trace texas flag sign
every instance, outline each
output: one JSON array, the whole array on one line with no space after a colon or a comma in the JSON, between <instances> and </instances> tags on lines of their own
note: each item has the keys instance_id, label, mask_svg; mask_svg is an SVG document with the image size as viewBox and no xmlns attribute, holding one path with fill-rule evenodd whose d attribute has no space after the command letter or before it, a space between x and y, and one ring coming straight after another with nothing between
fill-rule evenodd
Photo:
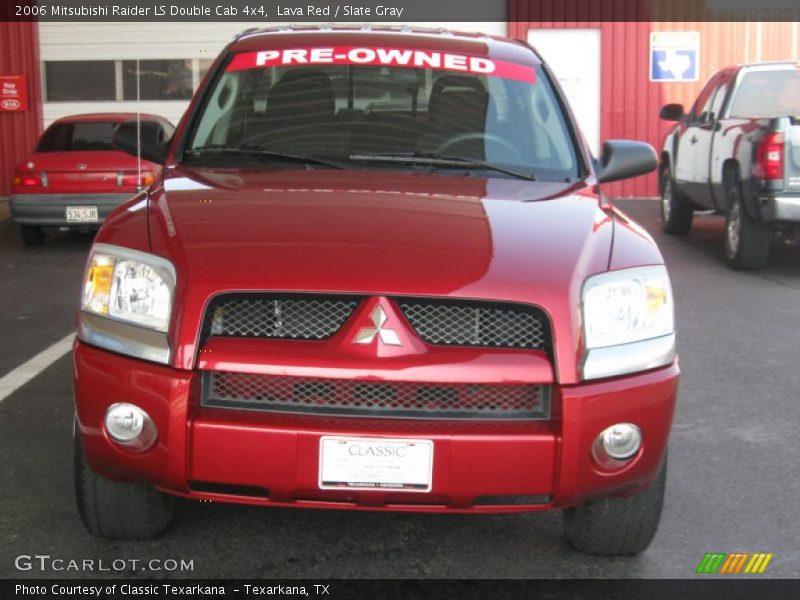
<instances>
[{"instance_id":1,"label":"texas flag sign","mask_svg":"<svg viewBox=\"0 0 800 600\"><path fill-rule=\"evenodd\" d=\"M659 82L690 82L697 81L699 77L698 63L700 39L699 32L651 32L650 37L650 81Z\"/></svg>"}]
</instances>

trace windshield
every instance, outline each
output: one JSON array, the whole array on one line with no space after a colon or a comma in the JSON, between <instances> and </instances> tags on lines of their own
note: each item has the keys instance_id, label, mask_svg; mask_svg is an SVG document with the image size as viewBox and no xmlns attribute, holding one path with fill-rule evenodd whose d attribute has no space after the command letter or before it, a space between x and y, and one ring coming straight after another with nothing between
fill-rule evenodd
<instances>
[{"instance_id":1,"label":"windshield","mask_svg":"<svg viewBox=\"0 0 800 600\"><path fill-rule=\"evenodd\" d=\"M269 169L282 153L294 163L305 159L316 167L363 168L367 165L396 169L422 168L482 170L482 175L500 177L516 176L548 180L572 179L578 176L578 164L573 141L548 80L538 65L525 65L475 56L431 51L341 47L253 51L233 55L212 86L204 106L195 117L184 159L222 167L251 160Z\"/></svg>"},{"instance_id":2,"label":"windshield","mask_svg":"<svg viewBox=\"0 0 800 600\"><path fill-rule=\"evenodd\" d=\"M772 118L784 116L800 116L800 70L794 68L768 71L754 71L744 75L731 105L730 115L734 118Z\"/></svg>"}]
</instances>

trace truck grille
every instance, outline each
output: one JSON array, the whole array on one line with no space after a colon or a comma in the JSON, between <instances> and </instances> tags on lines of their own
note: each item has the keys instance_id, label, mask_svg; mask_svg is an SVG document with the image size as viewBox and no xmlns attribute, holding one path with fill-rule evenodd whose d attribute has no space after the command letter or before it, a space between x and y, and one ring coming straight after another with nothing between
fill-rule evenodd
<instances>
[{"instance_id":1,"label":"truck grille","mask_svg":"<svg viewBox=\"0 0 800 600\"><path fill-rule=\"evenodd\" d=\"M547 317L541 309L530 305L481 301L396 297L395 301L417 335L427 343L437 345L529 349L550 351L550 332ZM324 340L336 334L346 323L364 297L308 294L236 293L217 296L209 305L204 318L201 343L213 336L308 340Z\"/></svg>"},{"instance_id":2,"label":"truck grille","mask_svg":"<svg viewBox=\"0 0 800 600\"><path fill-rule=\"evenodd\" d=\"M547 346L547 329L544 314L535 307L523 305L427 299L400 299L399 303L401 310L418 335L427 343L441 345L539 349L545 350Z\"/></svg>"},{"instance_id":3,"label":"truck grille","mask_svg":"<svg viewBox=\"0 0 800 600\"><path fill-rule=\"evenodd\" d=\"M262 294L227 294L214 298L206 311L203 329L203 339L214 336L270 338L275 339L321 340L332 336L339 331L358 305L360 299L344 296Z\"/></svg>"},{"instance_id":4,"label":"truck grille","mask_svg":"<svg viewBox=\"0 0 800 600\"><path fill-rule=\"evenodd\" d=\"M209 372L204 375L203 388L203 405L212 407L326 415L382 417L390 418L477 419L483 420L512 419L544 420L550 417L549 386L529 384L486 384L395 382L280 376L227 372Z\"/></svg>"}]
</instances>

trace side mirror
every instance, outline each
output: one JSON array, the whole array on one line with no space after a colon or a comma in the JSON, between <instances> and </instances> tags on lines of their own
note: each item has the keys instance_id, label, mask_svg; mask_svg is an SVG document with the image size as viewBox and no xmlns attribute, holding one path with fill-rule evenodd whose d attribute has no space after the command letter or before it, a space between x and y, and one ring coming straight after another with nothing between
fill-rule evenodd
<instances>
[{"instance_id":1,"label":"side mirror","mask_svg":"<svg viewBox=\"0 0 800 600\"><path fill-rule=\"evenodd\" d=\"M155 121L145 120L139 122L139 131L137 137L137 120L123 121L118 125L112 137L112 144L115 148L137 157L137 138L141 143L141 158L158 164L163 164L166 158L169 143L165 129L161 124Z\"/></svg>"},{"instance_id":2,"label":"side mirror","mask_svg":"<svg viewBox=\"0 0 800 600\"><path fill-rule=\"evenodd\" d=\"M673 121L680 121L684 116L684 107L680 104L673 103L671 104L666 104L660 109L659 116L662 120Z\"/></svg>"},{"instance_id":3,"label":"side mirror","mask_svg":"<svg viewBox=\"0 0 800 600\"><path fill-rule=\"evenodd\" d=\"M608 140L603 146L602 159L597 177L599 183L604 183L632 177L648 173L656 169L658 163L657 154L651 145L642 142L623 140Z\"/></svg>"}]
</instances>

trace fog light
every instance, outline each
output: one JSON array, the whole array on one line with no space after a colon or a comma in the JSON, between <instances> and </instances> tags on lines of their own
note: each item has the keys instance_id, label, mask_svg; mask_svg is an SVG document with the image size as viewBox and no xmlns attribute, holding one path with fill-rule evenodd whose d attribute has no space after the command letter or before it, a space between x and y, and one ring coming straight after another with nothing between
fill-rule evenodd
<instances>
[{"instance_id":1,"label":"fog light","mask_svg":"<svg viewBox=\"0 0 800 600\"><path fill-rule=\"evenodd\" d=\"M602 448L609 457L618 460L626 460L634 456L640 450L642 437L640 428L635 425L630 423L618 423L604 430L598 438Z\"/></svg>"},{"instance_id":2,"label":"fog light","mask_svg":"<svg viewBox=\"0 0 800 600\"><path fill-rule=\"evenodd\" d=\"M135 451L143 451L149 449L155 441L157 436L156 428L149 416L146 412L133 404L125 403L116 403L108 407L105 416L105 428L112 440Z\"/></svg>"}]
</instances>

